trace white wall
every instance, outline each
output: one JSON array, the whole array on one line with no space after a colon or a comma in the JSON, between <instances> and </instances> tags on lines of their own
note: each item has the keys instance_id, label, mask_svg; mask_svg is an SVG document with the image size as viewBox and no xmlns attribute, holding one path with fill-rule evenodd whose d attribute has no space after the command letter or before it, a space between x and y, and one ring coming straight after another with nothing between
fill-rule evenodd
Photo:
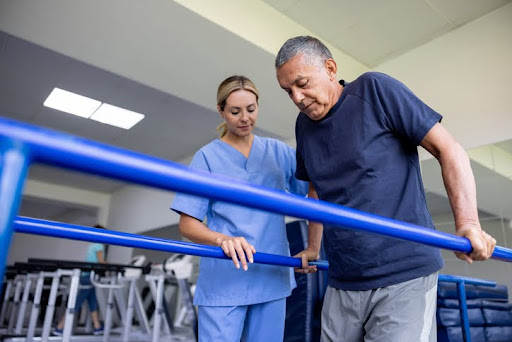
<instances>
[{"instance_id":1,"label":"white wall","mask_svg":"<svg viewBox=\"0 0 512 342\"><path fill-rule=\"evenodd\" d=\"M48 237L29 234L14 233L11 242L8 258L8 264L10 265L16 262L26 262L28 258L37 258L84 261L86 255L88 243L87 242Z\"/></svg>"},{"instance_id":2,"label":"white wall","mask_svg":"<svg viewBox=\"0 0 512 342\"><path fill-rule=\"evenodd\" d=\"M28 257L70 260L84 260L88 243L86 242L40 236L26 234L14 233L9 250L8 263L11 264L17 261L26 261ZM58 185L32 180L27 180L23 190L23 195L44 199L98 208L98 217L96 222L103 225L107 224L110 202L110 195L102 193L84 190L71 187ZM83 217L76 217L67 223L78 224L82 224Z\"/></svg>"},{"instance_id":3,"label":"white wall","mask_svg":"<svg viewBox=\"0 0 512 342\"><path fill-rule=\"evenodd\" d=\"M138 186L126 186L112 194L110 209L110 218L107 226L114 230L132 233L140 233L146 231L177 224L179 219L179 215L169 209L176 193L173 192ZM110 261L115 262L123 263L130 259L132 252L131 248L111 246L109 253Z\"/></svg>"},{"instance_id":4,"label":"white wall","mask_svg":"<svg viewBox=\"0 0 512 342\"><path fill-rule=\"evenodd\" d=\"M53 200L98 208L98 223L105 226L107 223L110 210L110 201L112 195L98 192L85 190L67 186L59 185L33 180L28 179L25 183L23 191L23 195Z\"/></svg>"},{"instance_id":5,"label":"white wall","mask_svg":"<svg viewBox=\"0 0 512 342\"><path fill-rule=\"evenodd\" d=\"M444 115L443 123L462 144L465 148L470 148L506 140L512 138L512 98L511 94L512 74L512 4L509 4L427 44L377 67L376 70L384 72L398 78L433 108Z\"/></svg>"},{"instance_id":6,"label":"white wall","mask_svg":"<svg viewBox=\"0 0 512 342\"><path fill-rule=\"evenodd\" d=\"M177 223L179 218L177 214L170 210L170 206L174 197L174 192L155 189L137 186L126 186L112 194L110 217L108 222L108 226L113 229L125 232L134 233L150 230Z\"/></svg>"}]
</instances>

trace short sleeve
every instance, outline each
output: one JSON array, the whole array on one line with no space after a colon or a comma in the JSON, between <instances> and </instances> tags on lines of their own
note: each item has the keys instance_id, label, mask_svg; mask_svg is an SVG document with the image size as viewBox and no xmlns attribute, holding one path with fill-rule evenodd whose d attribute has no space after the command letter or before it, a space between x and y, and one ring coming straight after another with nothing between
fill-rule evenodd
<instances>
[{"instance_id":1,"label":"short sleeve","mask_svg":"<svg viewBox=\"0 0 512 342\"><path fill-rule=\"evenodd\" d=\"M309 183L305 181L297 179L296 174L297 170L297 166L296 153L294 149L286 145L287 151L286 155L288 160L287 165L290 165L290 170L288 179L287 190L292 193L299 195L304 196L308 193Z\"/></svg>"},{"instance_id":2,"label":"short sleeve","mask_svg":"<svg viewBox=\"0 0 512 342\"><path fill-rule=\"evenodd\" d=\"M171 206L171 209L179 214L183 213L190 216L202 221L206 215L208 208L210 200L206 198L195 196L183 193L177 193L175 198ZM210 171L208 165L206 158L202 151L198 151L195 155L189 166L189 167L197 169L206 171Z\"/></svg>"},{"instance_id":3,"label":"short sleeve","mask_svg":"<svg viewBox=\"0 0 512 342\"><path fill-rule=\"evenodd\" d=\"M103 244L95 243L88 245L86 257L85 261L88 262L95 262L95 263L99 261L97 255L97 253L101 251L102 252L104 253L105 248Z\"/></svg>"},{"instance_id":4,"label":"short sleeve","mask_svg":"<svg viewBox=\"0 0 512 342\"><path fill-rule=\"evenodd\" d=\"M95 243L97 244L93 244L91 248L93 252L94 256L95 255L99 252L101 251L102 253L104 250L104 246L101 244Z\"/></svg>"},{"instance_id":5,"label":"short sleeve","mask_svg":"<svg viewBox=\"0 0 512 342\"><path fill-rule=\"evenodd\" d=\"M425 136L436 123L442 121L442 116L427 105L401 82L387 75L378 73L370 73L375 76L373 84L377 95L375 99L376 101L373 105L377 107L383 116L383 119L390 129L403 139L417 146L419 145Z\"/></svg>"},{"instance_id":6,"label":"short sleeve","mask_svg":"<svg viewBox=\"0 0 512 342\"><path fill-rule=\"evenodd\" d=\"M300 122L301 118L301 114L299 114L296 123L295 131L297 144L296 157L296 166L295 177L299 180L310 182L309 176L306 170L304 162L302 155L302 134Z\"/></svg>"}]
</instances>

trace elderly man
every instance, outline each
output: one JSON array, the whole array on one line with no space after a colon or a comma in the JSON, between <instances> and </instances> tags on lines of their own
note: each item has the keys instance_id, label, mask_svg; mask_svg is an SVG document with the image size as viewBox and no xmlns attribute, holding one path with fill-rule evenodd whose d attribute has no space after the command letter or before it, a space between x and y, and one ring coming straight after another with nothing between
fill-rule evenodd
<instances>
[{"instance_id":1,"label":"elderly man","mask_svg":"<svg viewBox=\"0 0 512 342\"><path fill-rule=\"evenodd\" d=\"M311 182L309 193L323 200L371 213L435 229L427 207L421 176L417 148L420 144L440 162L445 185L454 215L457 235L468 237L474 249L471 254L456 253L458 257L469 262L487 259L493 252L496 241L481 229L477 212L475 184L468 157L464 150L440 123L442 116L426 105L400 82L382 73L372 72L365 73L352 82L337 81L337 65L327 47L317 39L309 36L300 36L287 40L277 55L275 63L278 82L300 111L296 122L297 158L296 178ZM428 246L368 233L348 230L326 224L309 231L309 247L300 254L303 260L303 272L311 272L316 268L307 266L307 260L317 259L322 233L330 267L328 285L322 312L322 341L387 341L391 342L428 341L436 306L437 274L444 264L439 250Z\"/></svg>"}]
</instances>

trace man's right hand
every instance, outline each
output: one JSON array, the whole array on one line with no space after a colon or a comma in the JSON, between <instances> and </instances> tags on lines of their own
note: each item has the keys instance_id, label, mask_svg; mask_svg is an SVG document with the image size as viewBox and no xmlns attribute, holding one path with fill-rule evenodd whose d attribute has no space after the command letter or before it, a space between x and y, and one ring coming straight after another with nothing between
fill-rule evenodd
<instances>
[{"instance_id":1,"label":"man's right hand","mask_svg":"<svg viewBox=\"0 0 512 342\"><path fill-rule=\"evenodd\" d=\"M300 268L295 268L295 272L304 274L313 273L317 272L317 266L315 265L309 265L309 261L314 261L319 259L319 255L318 251L307 248L293 257L296 257L301 258L302 262L302 267Z\"/></svg>"}]
</instances>

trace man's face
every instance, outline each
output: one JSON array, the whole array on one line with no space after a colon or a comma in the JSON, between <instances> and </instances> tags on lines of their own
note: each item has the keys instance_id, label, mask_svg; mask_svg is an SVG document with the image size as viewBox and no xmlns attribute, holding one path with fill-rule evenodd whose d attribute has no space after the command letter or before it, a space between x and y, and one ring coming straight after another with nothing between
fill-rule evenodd
<instances>
[{"instance_id":1,"label":"man's face","mask_svg":"<svg viewBox=\"0 0 512 342\"><path fill-rule=\"evenodd\" d=\"M337 101L334 94L333 77L336 71L331 69L328 61L322 64L320 61L315 62L301 55L298 55L288 61L276 70L277 78L280 85L289 95L290 98L297 107L312 120L319 120L323 118Z\"/></svg>"}]
</instances>

